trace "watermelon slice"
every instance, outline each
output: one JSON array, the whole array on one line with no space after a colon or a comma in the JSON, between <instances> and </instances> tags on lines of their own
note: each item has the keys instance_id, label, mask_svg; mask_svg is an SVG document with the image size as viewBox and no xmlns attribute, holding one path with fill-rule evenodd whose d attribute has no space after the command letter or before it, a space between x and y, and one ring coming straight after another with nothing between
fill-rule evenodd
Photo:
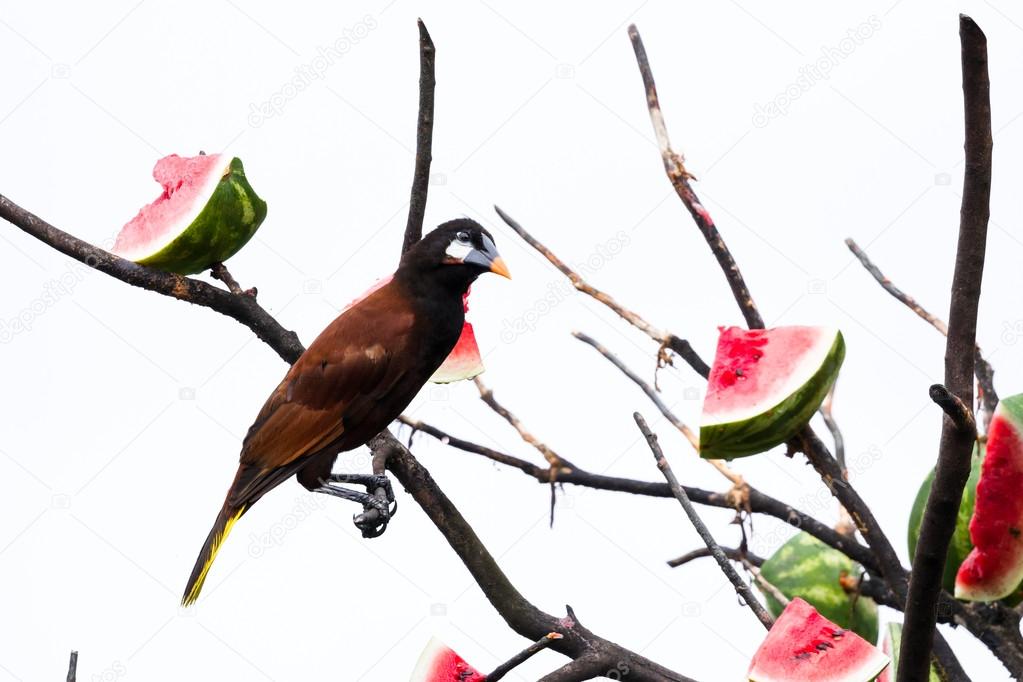
<instances>
[{"instance_id":1,"label":"watermelon slice","mask_svg":"<svg viewBox=\"0 0 1023 682\"><path fill-rule=\"evenodd\" d=\"M1023 466L1023 393L1001 400L994 413L988 433L988 439L979 482L977 486L975 509L969 527L974 548L960 567L956 577L955 594L957 598L974 601L994 601L1012 594L1023 579Z\"/></svg>"},{"instance_id":2,"label":"watermelon slice","mask_svg":"<svg viewBox=\"0 0 1023 682\"><path fill-rule=\"evenodd\" d=\"M201 272L231 257L246 244L260 226L267 213L266 203L256 195L246 178L241 160L217 154L186 158L173 154L158 161L153 170L153 177L163 188L163 193L154 201L141 209L137 215L122 228L115 241L113 253L141 264L183 275Z\"/></svg>"},{"instance_id":3,"label":"watermelon slice","mask_svg":"<svg viewBox=\"0 0 1023 682\"><path fill-rule=\"evenodd\" d=\"M898 623L889 623L886 629L886 633L882 645L882 651L891 658L891 663L877 678L877 682L895 682L897 674L899 655L901 643L902 626ZM935 670L932 665L927 682L941 682L941 678Z\"/></svg>"},{"instance_id":4,"label":"watermelon slice","mask_svg":"<svg viewBox=\"0 0 1023 682\"><path fill-rule=\"evenodd\" d=\"M763 452L791 438L806 424L819 407L837 376L846 350L842 335L836 328L793 326L770 329L750 330L737 327L721 328L715 359L709 376L700 429L700 453L703 458L729 459Z\"/></svg>"},{"instance_id":5,"label":"watermelon slice","mask_svg":"<svg viewBox=\"0 0 1023 682\"><path fill-rule=\"evenodd\" d=\"M794 598L778 618L754 656L747 677L752 682L867 682L874 679L889 663L889 658L875 647L850 630L845 630L820 615L810 604L799 598Z\"/></svg>"},{"instance_id":6,"label":"watermelon slice","mask_svg":"<svg viewBox=\"0 0 1023 682\"><path fill-rule=\"evenodd\" d=\"M876 603L868 597L849 595L840 582L845 575L854 578L860 574L860 566L840 552L805 532L800 532L779 548L760 568L761 576L790 599L798 597L806 600L824 617L835 622L840 627L852 630L868 641L875 642L878 636L878 613ZM768 609L775 618L782 612L784 606L768 591L762 590Z\"/></svg>"},{"instance_id":7,"label":"watermelon slice","mask_svg":"<svg viewBox=\"0 0 1023 682\"><path fill-rule=\"evenodd\" d=\"M483 373L484 367L471 323L465 320L461 334L455 346L443 363L428 380L434 383L450 383L462 380L471 379ZM388 276L379 280L366 291L347 305L342 311L346 310L365 298L389 282L393 276ZM464 312L468 313L468 291L463 297Z\"/></svg>"},{"instance_id":8,"label":"watermelon slice","mask_svg":"<svg viewBox=\"0 0 1023 682\"><path fill-rule=\"evenodd\" d=\"M942 582L942 587L950 593L954 593L956 576L959 568L973 549L969 527L975 504L976 490L981 474L983 456L980 448L976 446L972 458L971 472L963 493L954 531L946 557ZM914 558L925 506L934 480L933 468L921 485L911 510L908 526L908 546L910 559Z\"/></svg>"},{"instance_id":9,"label":"watermelon slice","mask_svg":"<svg viewBox=\"0 0 1023 682\"><path fill-rule=\"evenodd\" d=\"M432 637L421 654L409 682L481 682L487 677L464 661L459 655L436 638Z\"/></svg>"}]
</instances>

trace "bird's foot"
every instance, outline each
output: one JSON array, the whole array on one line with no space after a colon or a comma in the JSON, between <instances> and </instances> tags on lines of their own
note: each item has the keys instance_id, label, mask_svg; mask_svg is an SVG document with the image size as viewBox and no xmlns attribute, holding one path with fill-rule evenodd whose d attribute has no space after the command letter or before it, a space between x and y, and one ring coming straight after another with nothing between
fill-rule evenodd
<instances>
[{"instance_id":1,"label":"bird's foot","mask_svg":"<svg viewBox=\"0 0 1023 682\"><path fill-rule=\"evenodd\" d=\"M376 538L385 531L391 517L396 513L397 505L389 479L384 475L352 474L332 474L316 491L363 504L364 512L353 516L353 521L360 530L364 538ZM367 490L366 494L330 483L348 483L365 486Z\"/></svg>"}]
</instances>

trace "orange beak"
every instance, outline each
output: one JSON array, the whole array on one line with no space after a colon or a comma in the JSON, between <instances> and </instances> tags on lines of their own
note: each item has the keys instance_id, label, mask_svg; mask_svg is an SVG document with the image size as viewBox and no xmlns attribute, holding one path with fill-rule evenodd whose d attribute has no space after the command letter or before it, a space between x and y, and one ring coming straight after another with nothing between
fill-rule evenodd
<instances>
[{"instance_id":1,"label":"orange beak","mask_svg":"<svg viewBox=\"0 0 1023 682\"><path fill-rule=\"evenodd\" d=\"M511 274L505 262L502 257L499 256L490 263L490 272L500 275L511 280Z\"/></svg>"}]
</instances>

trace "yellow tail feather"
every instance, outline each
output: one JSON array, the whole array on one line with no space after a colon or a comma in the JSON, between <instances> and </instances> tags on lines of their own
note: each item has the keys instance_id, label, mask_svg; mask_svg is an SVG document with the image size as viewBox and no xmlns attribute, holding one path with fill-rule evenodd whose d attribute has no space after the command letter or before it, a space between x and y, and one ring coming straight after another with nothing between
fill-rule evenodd
<instances>
[{"instance_id":1,"label":"yellow tail feather","mask_svg":"<svg viewBox=\"0 0 1023 682\"><path fill-rule=\"evenodd\" d=\"M236 522L245 513L246 507L235 509L225 506L218 517L200 553L185 590L182 600L182 605L187 607L194 603L198 598L209 570L220 548Z\"/></svg>"}]
</instances>

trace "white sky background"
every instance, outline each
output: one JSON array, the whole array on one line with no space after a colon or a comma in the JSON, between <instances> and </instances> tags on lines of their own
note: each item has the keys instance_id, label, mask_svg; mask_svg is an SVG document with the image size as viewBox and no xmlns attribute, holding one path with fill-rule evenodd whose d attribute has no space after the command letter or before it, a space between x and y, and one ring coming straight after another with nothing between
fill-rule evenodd
<instances>
[{"instance_id":1,"label":"white sky background","mask_svg":"<svg viewBox=\"0 0 1023 682\"><path fill-rule=\"evenodd\" d=\"M423 15L437 44L437 117L428 225L465 214L489 226L516 279L483 278L474 289L471 314L497 397L553 448L590 470L656 481L660 477L631 419L633 409L648 415L683 481L720 490L724 484L624 376L568 332L586 330L650 379L656 346L595 302L570 291L561 277L499 222L490 207L496 202L597 284L658 325L687 338L709 360L719 326L742 320L711 254L663 175L625 25L637 22L651 58L668 126L770 324L834 324L844 330L849 348L836 403L856 483L905 559L905 521L919 483L935 459L941 418L926 389L943 375L943 338L880 290L841 243L854 236L893 280L935 313L946 316L961 190L962 120L957 12L971 13L989 36L995 145L992 215L979 336L1004 395L1019 391L1023 236L1018 188L1023 180L1023 10L1009 2L870 2L833 8L805 1L778 10L734 2L528 3L253 3L1 3L0 192L75 235L101 244L158 192L150 168L163 154L227 151L243 158L250 181L269 204L269 217L253 242L229 263L234 276L306 343L353 297L394 266L403 228L413 160L418 70L416 15ZM350 522L353 505L308 494L291 481L266 497L239 523L219 556L197 609L179 612L178 597L236 467L240 438L286 366L245 328L213 312L141 291L81 267L6 224L0 226L0 326L24 314L32 329L2 336L0 410L0 680L60 679L72 647L81 650L80 680L404 680L429 636L437 632L477 667L488 670L527 644L506 627L425 515L402 491L399 513L383 538L363 542ZM676 503L569 487L560 497L554 529L547 528L548 489L521 475L419 436L414 449L527 598L553 614L569 603L592 630L700 680L740 679L764 632L710 561L670 570L663 561L701 544ZM539 462L541 458L464 385L426 389L410 411L455 433ZM779 450L735 465L757 487L832 522L837 508L801 456L790 462ZM680 363L660 376L665 400L691 425L699 419L700 378ZM364 36L296 96L279 100L285 86L348 30ZM799 85L800 70L871 21L870 37L835 59L829 78ZM968 634L950 639L974 679L1005 680L1005 673ZM792 530L758 516L752 547L768 555ZM753 123L754 111L794 85L799 94L781 115ZM723 545L738 541L728 512L704 509L704 516ZM532 681L565 661L545 652L510 677ZM273 98L278 110L257 121L252 108ZM361 453L345 457L339 467L367 470ZM67 287L39 303L62 278Z\"/></svg>"}]
</instances>

